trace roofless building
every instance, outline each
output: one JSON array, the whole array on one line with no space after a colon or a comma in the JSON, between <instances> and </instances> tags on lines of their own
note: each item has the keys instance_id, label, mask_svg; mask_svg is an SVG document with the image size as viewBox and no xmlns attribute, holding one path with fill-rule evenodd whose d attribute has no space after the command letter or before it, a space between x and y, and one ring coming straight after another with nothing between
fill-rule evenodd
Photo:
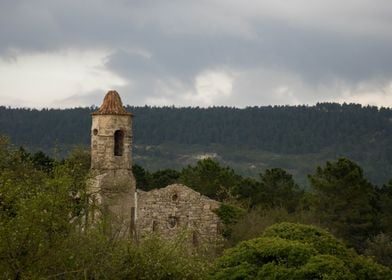
<instances>
[{"instance_id":1,"label":"roofless building","mask_svg":"<svg viewBox=\"0 0 392 280\"><path fill-rule=\"evenodd\" d=\"M153 233L169 238L175 236L180 232L187 231L191 234L191 242L195 245L204 242L215 242L218 238L219 219L213 210L219 207L219 203L183 185L176 184L146 192L136 189L136 185L132 170L132 125L133 115L124 109L120 96L116 91L109 91L106 95L102 104L98 111L92 113L91 142L91 169L93 177L89 185L89 192L94 210L89 216L93 223L99 220L106 219L106 226L110 233L123 236L128 235L142 238L147 235Z\"/></svg>"}]
</instances>

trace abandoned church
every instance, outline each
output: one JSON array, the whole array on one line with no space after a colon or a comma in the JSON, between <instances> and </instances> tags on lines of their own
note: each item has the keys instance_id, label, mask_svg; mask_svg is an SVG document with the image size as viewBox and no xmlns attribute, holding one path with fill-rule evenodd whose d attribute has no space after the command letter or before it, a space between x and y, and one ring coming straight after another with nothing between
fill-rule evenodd
<instances>
[{"instance_id":1,"label":"abandoned church","mask_svg":"<svg viewBox=\"0 0 392 280\"><path fill-rule=\"evenodd\" d=\"M132 142L133 138L132 129L133 115L124 108L119 94L115 91L109 91L106 95L103 102L98 111L92 113L91 142L91 169L93 178L89 185L89 192L95 205L109 217L112 228L123 234L128 234L140 239L151 233L155 233L165 237L175 236L184 230L192 234L192 241L195 245L201 242L217 240L220 220L213 210L219 207L219 202L208 198L193 190L183 185L176 184L146 192L137 189L136 182L132 172ZM93 213L91 219L97 219L98 215Z\"/></svg>"}]
</instances>

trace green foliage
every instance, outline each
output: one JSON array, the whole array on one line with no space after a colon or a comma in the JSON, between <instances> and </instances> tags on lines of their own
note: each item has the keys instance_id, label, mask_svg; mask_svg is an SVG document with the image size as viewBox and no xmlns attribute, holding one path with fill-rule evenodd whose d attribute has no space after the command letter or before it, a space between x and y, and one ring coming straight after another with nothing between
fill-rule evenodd
<instances>
[{"instance_id":1,"label":"green foliage","mask_svg":"<svg viewBox=\"0 0 392 280\"><path fill-rule=\"evenodd\" d=\"M248 181L250 186L252 186L252 190L248 194L251 201L251 206L260 206L266 208L276 208L278 207L287 209L287 211L292 212L298 207L303 192L294 181L292 175L280 168L271 168L273 169L268 169L263 173L259 173L260 182L255 184Z\"/></svg>"},{"instance_id":2,"label":"green foliage","mask_svg":"<svg viewBox=\"0 0 392 280\"><path fill-rule=\"evenodd\" d=\"M180 182L211 198L220 199L228 198L237 191L242 178L234 172L234 170L229 167L223 167L215 160L208 158L197 162L196 166L188 166L183 169L180 176Z\"/></svg>"},{"instance_id":3,"label":"green foliage","mask_svg":"<svg viewBox=\"0 0 392 280\"><path fill-rule=\"evenodd\" d=\"M211 262L208 257L200 255L189 250L184 240L178 239L168 241L153 237L147 238L137 244L125 239L112 239L97 229L90 229L84 232L71 232L66 237L59 240L49 248L40 248L41 252L31 259L31 255L25 256L29 260L20 265L17 263L0 261L0 278L5 279L9 278L30 279L149 279L206 279L211 266ZM18 268L17 272L11 269L10 264Z\"/></svg>"},{"instance_id":4,"label":"green foliage","mask_svg":"<svg viewBox=\"0 0 392 280\"><path fill-rule=\"evenodd\" d=\"M126 108L135 114L134 131L136 148L135 153L140 156L136 162L154 170L165 168L179 168L190 163L188 158L182 161L183 155L179 156L177 166L172 166L174 154L168 156L168 149L153 150L148 148L163 144L171 144L176 151L181 144L187 147L190 156L203 151L207 145L215 145L214 154L219 149L219 154L225 162L236 168L236 163L240 169L249 171L249 166L253 164L257 167L254 174L258 173L261 168L280 167L295 171L294 175L300 174L304 178L311 170L312 166L341 155L352 158L361 163L372 181L380 185L390 179L392 168L391 130L390 121L392 110L388 108L364 107L354 104L321 103L314 106L284 106L248 107L243 109L224 107L200 108L148 107L150 106ZM90 146L91 112L97 108L78 108L62 110L52 109L35 110L31 109L13 109L0 106L0 134L6 134L11 138L14 144L49 153L56 144L64 151L63 156L75 145ZM249 160L256 152L259 159ZM201 146L200 150L191 149L196 145ZM263 159L259 158L262 150L264 152ZM232 150L242 149L240 154Z\"/></svg>"},{"instance_id":5,"label":"green foliage","mask_svg":"<svg viewBox=\"0 0 392 280\"><path fill-rule=\"evenodd\" d=\"M337 240L329 233L316 227L287 223L281 223L267 228L265 232L261 237L242 242L233 248L227 249L217 261L216 266L210 279L391 279L392 271L387 268L377 264L370 259L358 255L345 247L343 243Z\"/></svg>"},{"instance_id":6,"label":"green foliage","mask_svg":"<svg viewBox=\"0 0 392 280\"><path fill-rule=\"evenodd\" d=\"M44 171L47 173L51 172L55 164L55 160L51 158L43 152L42 151L38 151L32 154L27 152L23 147L21 147L13 152L23 161L27 161L31 162L35 169L39 170Z\"/></svg>"},{"instance_id":7,"label":"green foliage","mask_svg":"<svg viewBox=\"0 0 392 280\"><path fill-rule=\"evenodd\" d=\"M85 181L88 177L89 165L89 154L81 149L75 149L65 161L55 163L51 170L43 170L37 167L22 150L13 150L5 139L0 139L0 279L206 279L211 263L208 257L190 249L185 241L179 239L166 241L153 237L145 239L137 244L127 239L118 239L105 233L105 223L97 224L93 227L88 227L84 222L88 209Z\"/></svg>"},{"instance_id":8,"label":"green foliage","mask_svg":"<svg viewBox=\"0 0 392 280\"><path fill-rule=\"evenodd\" d=\"M136 187L141 190L146 191L150 190L150 184L151 176L149 172L139 165L136 164L132 166L132 171L136 181Z\"/></svg>"},{"instance_id":9,"label":"green foliage","mask_svg":"<svg viewBox=\"0 0 392 280\"><path fill-rule=\"evenodd\" d=\"M391 270L386 267L376 263L372 258L361 256L359 256L351 259L351 262L352 270L356 272L356 279L366 280L371 279L381 280L386 279L391 279L392 277Z\"/></svg>"},{"instance_id":10,"label":"green foliage","mask_svg":"<svg viewBox=\"0 0 392 280\"><path fill-rule=\"evenodd\" d=\"M169 169L160 170L151 173L142 167L138 165L133 165L132 170L136 180L136 184L137 188L142 190L147 191L158 188L162 188L175 183L179 181L180 174L177 170Z\"/></svg>"},{"instance_id":11,"label":"green foliage","mask_svg":"<svg viewBox=\"0 0 392 280\"><path fill-rule=\"evenodd\" d=\"M340 241L339 241L329 233L321 228L309 225L298 224L290 223L279 223L269 227L264 231L263 236L268 237L279 237L287 240L291 240L296 241L305 242L310 245L317 250L317 252L321 254L334 255L338 255L345 254L347 250L344 244Z\"/></svg>"},{"instance_id":12,"label":"green foliage","mask_svg":"<svg viewBox=\"0 0 392 280\"><path fill-rule=\"evenodd\" d=\"M52 169L54 165L54 160L48 156L43 152L41 151L39 151L31 155L31 160L35 168L43 171L48 172L52 171Z\"/></svg>"},{"instance_id":13,"label":"green foliage","mask_svg":"<svg viewBox=\"0 0 392 280\"><path fill-rule=\"evenodd\" d=\"M3 145L0 162L5 163L0 166L0 272L3 278L26 279L33 278L30 274L35 266L41 268L40 263L51 251L56 249L68 235L80 228L82 214L87 205L73 194L84 192L83 188L75 188L73 182L77 179L72 177L72 171L65 165L57 164L47 169L40 167L48 165L39 165L26 153L22 149L14 150ZM41 155L37 158L46 159L49 157ZM77 185L81 187L82 183Z\"/></svg>"},{"instance_id":14,"label":"green foliage","mask_svg":"<svg viewBox=\"0 0 392 280\"><path fill-rule=\"evenodd\" d=\"M392 277L389 269L374 262L372 258L359 255L327 232L317 227L288 223L274 224L283 221L319 224L337 233L339 237L361 249L366 246L365 253L385 265L391 265L391 241L390 236L391 222L392 181L377 190L364 178L361 167L343 158L320 168L311 176L312 192L303 194L287 172L278 168L267 170L260 175L260 180L240 177L230 167L223 167L216 161L208 159L197 162L197 166L189 166L181 172L168 169L151 173L138 166L133 167L138 184L146 189L165 186L180 180L203 193L226 201L216 211L225 225L224 232L230 246L242 240L256 238L241 243L227 251L217 262L212 274L213 279L386 279ZM4 137L0 137L0 278L13 279L206 279L211 267L211 259L190 249L182 240L163 241L155 237L148 238L137 244L125 239L118 240L105 234L105 223L91 228L85 226L84 220L89 209L86 181L89 177L90 163L89 152L80 147L73 150L65 160L57 161L40 152L31 154L22 148L14 149ZM241 208L244 204L252 206L247 212ZM387 234L379 234L380 229Z\"/></svg>"},{"instance_id":15,"label":"green foliage","mask_svg":"<svg viewBox=\"0 0 392 280\"><path fill-rule=\"evenodd\" d=\"M179 180L180 174L178 171L171 169L166 169L164 170L159 170L151 174L150 187L150 189L159 188L165 187L171 184L177 183Z\"/></svg>"},{"instance_id":16,"label":"green foliage","mask_svg":"<svg viewBox=\"0 0 392 280\"><path fill-rule=\"evenodd\" d=\"M298 210L294 212L289 213L286 209L282 208L267 208L269 209L261 208L252 209L240 218L237 223L230 225L230 235L227 241L228 245L235 245L240 241L247 240L258 237L264 232L266 228L276 223L287 222L310 224L318 225L317 217L315 217L313 211L302 210Z\"/></svg>"},{"instance_id":17,"label":"green foliage","mask_svg":"<svg viewBox=\"0 0 392 280\"><path fill-rule=\"evenodd\" d=\"M0 259L6 260L2 265L11 269L10 273L16 276L23 274L25 269L29 267L34 267L35 263L47 254L47 252L56 248L58 242L62 241L64 237L79 226L79 219L80 207L69 195L70 178L60 170L56 170L55 178L36 177L32 180L29 180L28 185L22 184L18 182L7 180L7 183L2 184L0 191L6 203L8 209L12 209L12 215L9 215L10 211L5 211L1 214L1 221L0 234L2 237L0 243ZM12 184L12 192L8 186L8 182ZM5 179L2 175L1 182ZM78 212L75 208L79 208Z\"/></svg>"},{"instance_id":18,"label":"green foliage","mask_svg":"<svg viewBox=\"0 0 392 280\"><path fill-rule=\"evenodd\" d=\"M165 241L153 236L144 240L137 246L130 244L127 248L127 253L121 264L114 269L121 275L116 279L205 279L210 269L209 259L199 255L195 252L191 252L184 240L177 239Z\"/></svg>"},{"instance_id":19,"label":"green foliage","mask_svg":"<svg viewBox=\"0 0 392 280\"><path fill-rule=\"evenodd\" d=\"M245 210L241 208L229 204L223 203L221 203L219 207L220 208L215 209L214 211L219 217L222 222L226 225L231 225L238 222L239 219L245 214Z\"/></svg>"},{"instance_id":20,"label":"green foliage","mask_svg":"<svg viewBox=\"0 0 392 280\"><path fill-rule=\"evenodd\" d=\"M365 240L374 233L376 218L374 205L376 197L375 189L363 176L362 169L355 163L347 159L340 159L335 162L327 162L325 168L318 167L314 175L309 176L314 196L314 209L322 224L333 231L338 236L346 240L352 245L361 250Z\"/></svg>"},{"instance_id":21,"label":"green foliage","mask_svg":"<svg viewBox=\"0 0 392 280\"><path fill-rule=\"evenodd\" d=\"M77 146L72 150L67 158L63 163L64 167L64 172L66 172L71 179L71 183L70 187L73 196L77 196L84 201L86 199L84 189L85 191L87 179L89 178L90 174L91 159L89 150L84 149L83 147Z\"/></svg>"},{"instance_id":22,"label":"green foliage","mask_svg":"<svg viewBox=\"0 0 392 280\"><path fill-rule=\"evenodd\" d=\"M74 173L72 174L76 174L76 177L84 178L88 173L90 169L91 163L91 159L90 150L83 148L85 147L79 146L75 146L70 152L68 156L65 161L66 166Z\"/></svg>"},{"instance_id":23,"label":"green foliage","mask_svg":"<svg viewBox=\"0 0 392 280\"><path fill-rule=\"evenodd\" d=\"M367 241L365 253L366 255L373 256L377 262L390 267L392 268L392 239L389 235L382 233L380 233Z\"/></svg>"},{"instance_id":24,"label":"green foliage","mask_svg":"<svg viewBox=\"0 0 392 280\"><path fill-rule=\"evenodd\" d=\"M336 257L331 255L317 255L310 258L308 262L304 266L300 274L302 279L335 279L333 280L355 279L354 275L350 271L343 261Z\"/></svg>"},{"instance_id":25,"label":"green foliage","mask_svg":"<svg viewBox=\"0 0 392 280\"><path fill-rule=\"evenodd\" d=\"M380 226L382 231L392 236L392 184L392 180L390 180L387 184L383 185L380 189L377 189L378 201L378 208Z\"/></svg>"},{"instance_id":26,"label":"green foliage","mask_svg":"<svg viewBox=\"0 0 392 280\"><path fill-rule=\"evenodd\" d=\"M225 203L221 203L219 207L213 211L218 215L223 224L222 232L221 232L224 237L229 239L231 238L232 230L232 226L238 223L238 222L244 215L246 211L244 209Z\"/></svg>"},{"instance_id":27,"label":"green foliage","mask_svg":"<svg viewBox=\"0 0 392 280\"><path fill-rule=\"evenodd\" d=\"M312 255L316 253L314 249L309 246L296 241L285 240L280 238L271 238L260 238L242 242L234 248L226 250L223 256L219 259L218 264L219 268L213 279L252 279L252 277L269 277L272 268L268 265L272 265L274 272L282 277L287 277L306 262ZM242 276L237 278L236 273L232 274L237 269L242 272ZM245 269L243 269L245 264Z\"/></svg>"},{"instance_id":28,"label":"green foliage","mask_svg":"<svg viewBox=\"0 0 392 280\"><path fill-rule=\"evenodd\" d=\"M264 187L266 191L268 199L270 202L270 207L282 207L286 208L289 212L293 212L297 207L299 203L301 196L304 193L294 181L292 175L288 173L284 170L279 168L274 168L272 169L267 169L264 174L260 174L261 183Z\"/></svg>"}]
</instances>

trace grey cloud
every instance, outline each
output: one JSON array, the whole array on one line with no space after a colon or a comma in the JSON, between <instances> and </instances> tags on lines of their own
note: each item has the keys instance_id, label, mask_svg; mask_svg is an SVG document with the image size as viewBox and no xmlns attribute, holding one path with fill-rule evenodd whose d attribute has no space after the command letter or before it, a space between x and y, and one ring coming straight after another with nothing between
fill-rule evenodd
<instances>
[{"instance_id":1,"label":"grey cloud","mask_svg":"<svg viewBox=\"0 0 392 280\"><path fill-rule=\"evenodd\" d=\"M392 57L390 53L392 42L388 41L370 41L366 38L344 36L337 33L326 32L322 33L288 26L284 26L276 22L264 22L259 23L257 32L258 37L254 39L245 39L241 41L236 38L227 36L205 37L198 35L192 37L186 36L176 36L158 37L155 44L143 44L152 54L152 58L145 58L133 53L128 53L121 50L116 51L109 59L108 66L120 74L127 76L136 77L141 75L155 77L174 76L186 80L193 77L201 70L223 65L241 69L264 67L280 68L286 71L289 70L299 74L310 83L328 82L332 78L338 77L354 82L379 76L391 77L392 73Z\"/></svg>"},{"instance_id":2,"label":"grey cloud","mask_svg":"<svg viewBox=\"0 0 392 280\"><path fill-rule=\"evenodd\" d=\"M122 90L133 92L129 100L143 103L147 96L158 96L157 81L175 79L192 89L196 75L208 69L230 69L251 75L234 83L234 91L250 92L245 100L270 103L277 100L255 94L264 88L258 80L259 69L272 69L277 74L292 73L303 80L309 88L325 87L333 91L336 78L348 85L367 80L386 82L392 78L392 58L390 54L392 39L388 31L391 27L392 5L389 1L350 1L345 4L340 1L329 1L327 12L306 10L306 0L295 1L300 5L297 10L289 10L267 1L250 1L247 5L234 1L78 1L74 0L64 1L41 0L37 1L4 1L0 2L0 52L5 56L13 49L24 51L48 51L66 48L106 48L113 52L107 59L107 67L131 82ZM300 100L313 99L326 99L328 90L316 91L312 94L319 95L312 99L309 93L302 93ZM310 7L316 10L314 2ZM229 102L238 102L234 98ZM137 50L150 54L145 55Z\"/></svg>"},{"instance_id":3,"label":"grey cloud","mask_svg":"<svg viewBox=\"0 0 392 280\"><path fill-rule=\"evenodd\" d=\"M103 92L97 90L96 91L88 92L82 95L72 95L66 98L53 100L53 102L51 102L50 107L59 108L75 107L75 104L78 104L78 106L82 107L97 106L101 106L100 102L102 99Z\"/></svg>"}]
</instances>

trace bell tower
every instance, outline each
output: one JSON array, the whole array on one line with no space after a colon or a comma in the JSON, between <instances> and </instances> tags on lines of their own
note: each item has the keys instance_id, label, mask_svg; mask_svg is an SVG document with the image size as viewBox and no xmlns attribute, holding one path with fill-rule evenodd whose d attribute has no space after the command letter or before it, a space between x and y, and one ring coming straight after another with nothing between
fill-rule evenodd
<instances>
[{"instance_id":1,"label":"bell tower","mask_svg":"<svg viewBox=\"0 0 392 280\"><path fill-rule=\"evenodd\" d=\"M132 114L126 111L122 104L119 94L115 91L109 91L106 95L102 104L97 112L92 113L91 144L91 168L101 173L110 170L117 170L122 169L127 170L131 170L132 164L131 150L132 144Z\"/></svg>"},{"instance_id":2,"label":"bell tower","mask_svg":"<svg viewBox=\"0 0 392 280\"><path fill-rule=\"evenodd\" d=\"M132 233L134 230L134 209L135 181L132 171L132 121L133 115L125 110L122 104L121 98L117 92L112 90L107 93L101 106L98 111L92 113L91 142L91 169L94 178L90 187L90 194L93 199L95 204L101 208L101 213L110 221L111 231L115 230L122 233ZM97 213L92 215L93 220L97 218Z\"/></svg>"}]
</instances>

